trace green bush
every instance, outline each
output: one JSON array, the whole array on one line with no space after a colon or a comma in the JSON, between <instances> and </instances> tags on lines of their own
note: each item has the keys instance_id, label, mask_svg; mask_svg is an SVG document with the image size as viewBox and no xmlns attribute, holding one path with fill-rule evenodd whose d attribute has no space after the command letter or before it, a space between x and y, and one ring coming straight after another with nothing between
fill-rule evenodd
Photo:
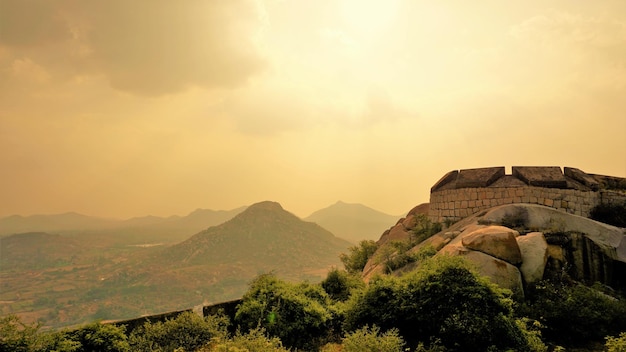
<instances>
[{"instance_id":1,"label":"green bush","mask_svg":"<svg viewBox=\"0 0 626 352\"><path fill-rule=\"evenodd\" d=\"M65 338L61 337L58 341L67 345L67 340L75 342L76 349L71 351L84 352L98 351L107 352L126 352L131 350L125 332L125 328L113 325L97 323L93 323L77 329L65 332Z\"/></svg>"},{"instance_id":2,"label":"green bush","mask_svg":"<svg viewBox=\"0 0 626 352\"><path fill-rule=\"evenodd\" d=\"M183 347L185 351L194 351L205 345L214 337L222 337L226 336L226 329L228 325L228 319L222 316L211 316L205 319L192 312L185 312L180 314L174 319L153 323L148 322L133 331L130 336L130 344L133 351L158 351L171 352Z\"/></svg>"},{"instance_id":3,"label":"green bush","mask_svg":"<svg viewBox=\"0 0 626 352\"><path fill-rule=\"evenodd\" d=\"M364 283L360 277L356 276L356 274L351 274L343 270L333 269L327 274L327 276L320 284L324 290L332 300L342 302L348 300L353 290L365 287Z\"/></svg>"},{"instance_id":4,"label":"green bush","mask_svg":"<svg viewBox=\"0 0 626 352\"><path fill-rule=\"evenodd\" d=\"M17 315L9 315L0 319L0 352L29 352L35 350L39 350L42 346L42 342L38 334L39 326L38 324L26 324L21 321Z\"/></svg>"},{"instance_id":5,"label":"green bush","mask_svg":"<svg viewBox=\"0 0 626 352\"><path fill-rule=\"evenodd\" d=\"M251 330L245 334L238 333L231 339L217 338L207 347L201 349L197 352L288 352L288 350L283 347L281 341L277 337L271 338L267 337L263 329L261 328Z\"/></svg>"},{"instance_id":6,"label":"green bush","mask_svg":"<svg viewBox=\"0 0 626 352\"><path fill-rule=\"evenodd\" d=\"M379 328L376 326L370 327L366 326L347 335L342 342L342 352L402 352L405 344L403 340L399 335L397 330L394 329L381 333Z\"/></svg>"},{"instance_id":7,"label":"green bush","mask_svg":"<svg viewBox=\"0 0 626 352\"><path fill-rule=\"evenodd\" d=\"M416 226L411 230L410 247L412 247L422 242L426 239L439 232L442 231L442 224L437 222L433 222L424 214L416 214Z\"/></svg>"},{"instance_id":8,"label":"green bush","mask_svg":"<svg viewBox=\"0 0 626 352\"><path fill-rule=\"evenodd\" d=\"M626 352L626 332L621 332L618 337L612 337L610 336L606 337L606 341L605 346L607 350L607 352Z\"/></svg>"},{"instance_id":9,"label":"green bush","mask_svg":"<svg viewBox=\"0 0 626 352\"><path fill-rule=\"evenodd\" d=\"M626 330L626 302L614 298L598 290L575 283L547 281L543 281L527 291L525 303L519 306L519 315L524 315L539 321L545 326L543 333L544 337L551 341L567 346L577 345L583 342L594 341L601 342L607 335L613 335Z\"/></svg>"},{"instance_id":10,"label":"green bush","mask_svg":"<svg viewBox=\"0 0 626 352\"><path fill-rule=\"evenodd\" d=\"M287 283L270 274L260 276L253 281L249 289L244 295L242 302L238 307L235 317L235 321L245 332L260 327L264 328L271 336L276 336L287 346L292 348L309 350L316 349L329 339L333 329L334 320L337 316L331 305L331 300L321 286L304 283L299 285Z\"/></svg>"},{"instance_id":11,"label":"green bush","mask_svg":"<svg viewBox=\"0 0 626 352\"><path fill-rule=\"evenodd\" d=\"M452 351L485 351L489 348L504 350L511 348L519 350L529 350L528 342L513 317L512 301L507 294L484 278L478 277L469 264L459 257L436 256L422 262L417 270L400 278L392 277L380 277L370 282L369 286L361 294L355 294L349 302L345 315L345 330L351 331L367 325L376 325L385 330L396 328L410 346L415 347L421 342L439 339L444 347Z\"/></svg>"},{"instance_id":12,"label":"green bush","mask_svg":"<svg viewBox=\"0 0 626 352\"><path fill-rule=\"evenodd\" d=\"M375 241L369 240L364 240L360 242L358 246L353 246L349 248L349 254L341 253L340 255L340 259L344 265L345 269L350 273L361 273L368 261L376 251L378 249L378 245Z\"/></svg>"}]
</instances>

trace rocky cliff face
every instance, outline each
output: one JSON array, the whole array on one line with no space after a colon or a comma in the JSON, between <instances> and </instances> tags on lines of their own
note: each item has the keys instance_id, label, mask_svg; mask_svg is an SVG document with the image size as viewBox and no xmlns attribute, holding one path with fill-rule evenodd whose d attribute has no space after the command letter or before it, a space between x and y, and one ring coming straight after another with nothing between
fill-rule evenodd
<instances>
[{"instance_id":1,"label":"rocky cliff face","mask_svg":"<svg viewBox=\"0 0 626 352\"><path fill-rule=\"evenodd\" d=\"M626 289L626 230L543 206L528 204L511 204L492 208L462 220L413 247L410 251L415 253L430 245L440 255L462 256L476 265L478 271L499 285L512 290L515 295L523 296L525 287L551 275L559 275L565 271L572 278L589 284L599 282L618 289ZM381 237L379 251L386 251L392 240L403 240L408 238L412 225L410 214L406 219L402 219ZM368 280L383 272L384 263L375 254L363 272L364 279ZM414 262L393 272L397 274L409 271L420 263Z\"/></svg>"}]
</instances>

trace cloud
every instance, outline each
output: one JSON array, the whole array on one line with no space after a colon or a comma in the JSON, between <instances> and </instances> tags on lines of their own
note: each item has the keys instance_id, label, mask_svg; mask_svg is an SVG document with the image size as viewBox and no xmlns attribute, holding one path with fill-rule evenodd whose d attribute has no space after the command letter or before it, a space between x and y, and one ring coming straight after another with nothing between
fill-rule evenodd
<instances>
[{"instance_id":1,"label":"cloud","mask_svg":"<svg viewBox=\"0 0 626 352\"><path fill-rule=\"evenodd\" d=\"M350 92L341 97L335 96L328 92L322 93L315 89L305 88L286 85L279 86L265 86L241 91L235 96L231 96L207 111L207 115L214 116L219 116L234 123L237 130L246 135L271 136L290 131L301 131L314 128L332 126L354 130L364 129L384 123L392 123L404 118L413 118L418 116L394 102L390 93L384 87L372 86L362 91Z\"/></svg>"},{"instance_id":2,"label":"cloud","mask_svg":"<svg viewBox=\"0 0 626 352\"><path fill-rule=\"evenodd\" d=\"M164 0L149 0L89 2L75 0L43 1L8 0L3 2L0 45L9 49L9 58L0 62L4 66L16 59L29 60L58 73L58 77L67 77L79 74L104 75L115 89L141 95L157 95L178 92L192 86L208 88L231 88L239 86L263 69L265 64L254 43L254 36L260 25L259 13L255 4L249 0L172 2Z\"/></svg>"}]
</instances>

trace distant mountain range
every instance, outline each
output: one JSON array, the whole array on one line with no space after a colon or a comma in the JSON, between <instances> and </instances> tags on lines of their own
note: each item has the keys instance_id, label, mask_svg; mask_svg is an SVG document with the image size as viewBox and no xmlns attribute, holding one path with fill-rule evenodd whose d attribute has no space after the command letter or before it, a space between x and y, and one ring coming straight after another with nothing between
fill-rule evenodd
<instances>
[{"instance_id":1,"label":"distant mountain range","mask_svg":"<svg viewBox=\"0 0 626 352\"><path fill-rule=\"evenodd\" d=\"M153 246L112 244L106 241L95 241L93 236L72 236L44 233L24 233L0 237L0 252L2 259L0 266L0 309L3 314L13 313L35 319L41 319L46 327L57 327L101 319L122 319L160 312L188 308L202 303L215 302L241 297L250 281L259 274L273 272L283 279L316 281L325 277L330 267L340 267L339 254L347 251L352 244L335 236L317 224L300 219L274 202L261 202L250 206L227 221L204 229L176 244ZM137 227L158 226L150 218L132 220ZM194 217L205 218L200 210L186 217L191 224Z\"/></svg>"},{"instance_id":2,"label":"distant mountain range","mask_svg":"<svg viewBox=\"0 0 626 352\"><path fill-rule=\"evenodd\" d=\"M170 243L179 242L204 229L224 222L243 211L246 207L241 207L231 210L217 210L198 209L183 217L178 216L162 217L150 216L133 218L126 220L114 220L88 216L76 213L69 213L49 215L34 215L25 217L16 215L0 218L0 236L28 232L38 232L57 233L66 235L75 234L97 234L112 237L124 237L125 242L134 241L138 243L149 241L156 241Z\"/></svg>"},{"instance_id":3,"label":"distant mountain range","mask_svg":"<svg viewBox=\"0 0 626 352\"><path fill-rule=\"evenodd\" d=\"M378 240L384 231L394 225L401 216L395 216L383 213L361 204L348 204L340 201L330 206L317 211L308 216L303 220L314 222L327 229L337 236L345 239L353 243L357 243L362 240Z\"/></svg>"},{"instance_id":4,"label":"distant mountain range","mask_svg":"<svg viewBox=\"0 0 626 352\"><path fill-rule=\"evenodd\" d=\"M158 217L154 216L137 217L125 220L108 219L83 215L75 212L61 214L24 216L16 215L0 218L0 236L31 232L42 232L66 235L94 235L126 244L158 243L178 243L203 230L223 223L245 210L245 206L230 210L220 210L198 209L185 216ZM357 243L362 240L377 240L384 231L394 224L400 216L389 215L360 204L348 204L340 201L330 206L315 212L302 220L316 223L328 230L336 236L347 240L353 243Z\"/></svg>"}]
</instances>

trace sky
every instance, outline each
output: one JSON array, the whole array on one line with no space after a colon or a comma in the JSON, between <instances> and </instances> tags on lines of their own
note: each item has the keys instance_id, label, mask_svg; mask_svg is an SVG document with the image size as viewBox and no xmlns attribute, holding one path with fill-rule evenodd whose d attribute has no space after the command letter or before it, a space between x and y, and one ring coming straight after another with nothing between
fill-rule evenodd
<instances>
[{"instance_id":1,"label":"sky","mask_svg":"<svg viewBox=\"0 0 626 352\"><path fill-rule=\"evenodd\" d=\"M407 0L132 0L85 1L81 0L0 0L0 216L62 213L72 211L94 216L120 218L149 215L184 215L197 208L230 209L266 200L278 201L286 209L303 218L338 201L361 203L394 216L428 200L430 187L450 170L495 166L573 166L590 173L626 177L626 4L623 0L433 1Z\"/></svg>"}]
</instances>

